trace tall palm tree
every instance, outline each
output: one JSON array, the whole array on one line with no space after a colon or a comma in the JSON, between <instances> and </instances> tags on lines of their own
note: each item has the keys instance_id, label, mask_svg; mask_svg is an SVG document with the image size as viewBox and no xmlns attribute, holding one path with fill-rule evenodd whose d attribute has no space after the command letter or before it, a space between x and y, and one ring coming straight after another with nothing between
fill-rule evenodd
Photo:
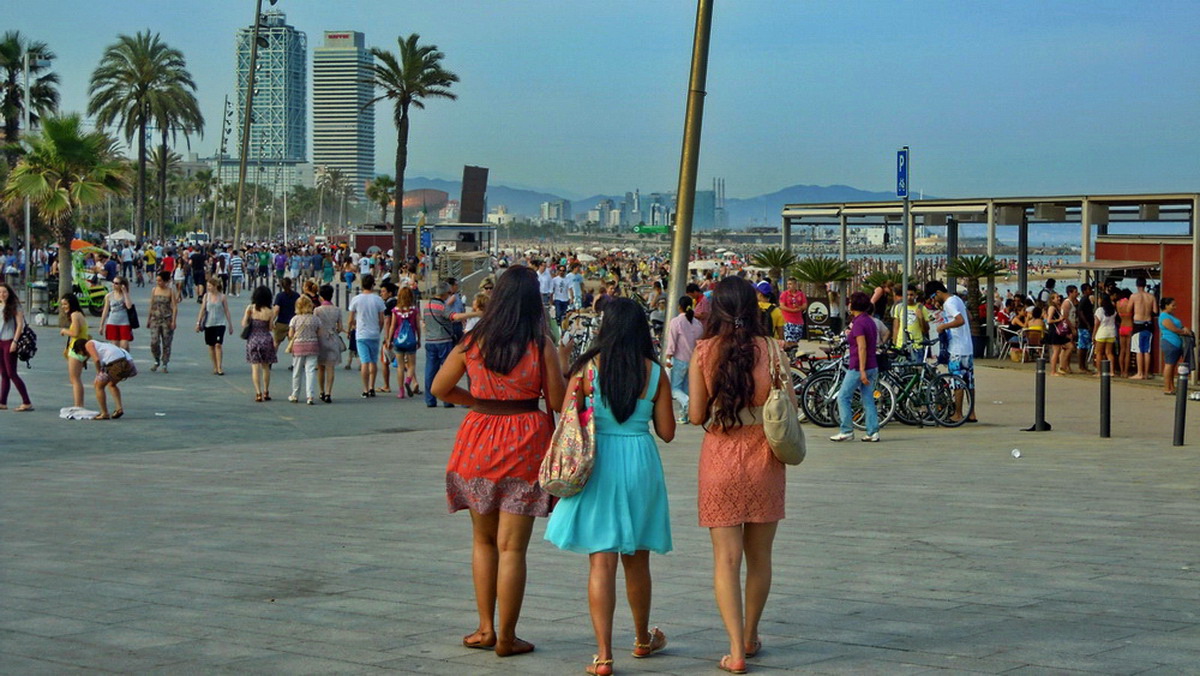
<instances>
[{"instance_id":1,"label":"tall palm tree","mask_svg":"<svg viewBox=\"0 0 1200 676\"><path fill-rule=\"evenodd\" d=\"M159 215L158 222L158 231L161 236L165 228L166 206L168 199L167 184L178 177L182 160L181 156L164 145L154 148L148 161L153 170L153 174L156 184L159 188L156 197Z\"/></svg>"},{"instance_id":2,"label":"tall palm tree","mask_svg":"<svg viewBox=\"0 0 1200 676\"><path fill-rule=\"evenodd\" d=\"M147 32L138 32L135 36L119 35L117 42L107 48L90 79L88 114L95 115L97 124L103 126L118 124L127 143L137 140L137 182L135 227L140 233L145 227L146 173L147 156L146 131L149 124L156 119L158 101L160 93L173 87L196 88L187 71L184 56L179 50L169 47L158 35Z\"/></svg>"},{"instance_id":3,"label":"tall palm tree","mask_svg":"<svg viewBox=\"0 0 1200 676\"><path fill-rule=\"evenodd\" d=\"M4 202L11 203L29 198L41 217L53 227L60 254L59 297L69 292L73 285L70 255L76 216L86 207L103 203L108 195L123 195L129 188L127 164L117 155L114 140L102 131L85 131L79 114L66 115L42 120L41 133L28 139L29 149L9 175L3 194Z\"/></svg>"},{"instance_id":4,"label":"tall palm tree","mask_svg":"<svg viewBox=\"0 0 1200 676\"><path fill-rule=\"evenodd\" d=\"M389 206L393 199L392 191L395 187L395 182L389 175L380 175L368 183L365 193L367 198L381 207L381 223L387 223L387 211Z\"/></svg>"},{"instance_id":5,"label":"tall palm tree","mask_svg":"<svg viewBox=\"0 0 1200 676\"><path fill-rule=\"evenodd\" d=\"M167 75L169 81L162 87L150 92L148 104L155 123L161 133L160 155L168 156L168 138L174 139L177 133L182 132L186 141L194 133L202 133L204 120L194 93L195 85L187 71L182 69L169 71ZM158 176L159 180L159 235L162 236L162 228L165 224L166 190L167 174L161 171Z\"/></svg>"},{"instance_id":6,"label":"tall palm tree","mask_svg":"<svg viewBox=\"0 0 1200 676\"><path fill-rule=\"evenodd\" d=\"M57 110L59 95L57 88L59 77L46 66L39 64L39 60L53 60L55 55L44 42L27 40L19 31L12 30L0 35L0 115L4 121L3 128L5 143L15 144L19 139L22 124L25 103L24 58L27 53L31 56L29 63L31 81L30 92L30 122L35 122L42 116L53 113ZM13 152L7 152L9 166L15 166L18 156Z\"/></svg>"},{"instance_id":7,"label":"tall palm tree","mask_svg":"<svg viewBox=\"0 0 1200 676\"><path fill-rule=\"evenodd\" d=\"M453 100L457 98L448 88L460 80L456 74L444 69L441 64L444 54L434 45L420 45L420 35L413 33L406 38L398 37L399 56L380 48L372 48L371 52L376 61L371 67L372 77L368 82L384 92L373 100L368 105L384 100L392 101L394 108L393 118L398 134L395 162L395 200L398 205L403 201L405 175L408 158L408 145L410 121L409 107L424 108L424 98L443 98ZM392 260L393 274L398 274L400 265L407 260L407 241L402 235L402 208L396 208L393 214L393 249L396 254Z\"/></svg>"}]
</instances>

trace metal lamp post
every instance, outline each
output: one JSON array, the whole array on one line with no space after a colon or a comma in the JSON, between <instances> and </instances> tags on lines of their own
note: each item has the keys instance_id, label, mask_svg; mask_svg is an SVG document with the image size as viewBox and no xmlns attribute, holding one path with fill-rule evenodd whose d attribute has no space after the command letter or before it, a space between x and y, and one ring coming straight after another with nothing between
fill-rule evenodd
<instances>
[{"instance_id":1,"label":"metal lamp post","mask_svg":"<svg viewBox=\"0 0 1200 676\"><path fill-rule=\"evenodd\" d=\"M260 30L263 18L261 10L262 0L256 0L255 18L251 39L251 49L247 80L239 166L238 190L235 205L235 227L233 245L235 249L239 247L241 241L242 209L246 176L249 147L249 138L256 78L257 53L259 45L266 46L266 38L260 38ZM271 6L275 5L278 0L269 0Z\"/></svg>"}]
</instances>

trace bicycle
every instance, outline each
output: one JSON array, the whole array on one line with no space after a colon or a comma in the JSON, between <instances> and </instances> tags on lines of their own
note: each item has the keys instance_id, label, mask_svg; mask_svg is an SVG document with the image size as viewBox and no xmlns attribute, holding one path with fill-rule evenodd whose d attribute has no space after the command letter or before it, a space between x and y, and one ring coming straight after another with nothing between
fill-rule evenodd
<instances>
[{"instance_id":1,"label":"bicycle","mask_svg":"<svg viewBox=\"0 0 1200 676\"><path fill-rule=\"evenodd\" d=\"M838 367L830 366L814 373L806 379L798 396L800 406L808 420L821 427L834 427L840 425L840 414L838 408L838 395L847 375L848 357L843 357L838 361L832 363ZM880 428L884 427L893 418L895 411L895 392L890 383L881 377L876 380L874 395ZM860 390L856 388L851 399L851 417L854 428L862 430L866 428L865 413L862 408L861 395Z\"/></svg>"},{"instance_id":2,"label":"bicycle","mask_svg":"<svg viewBox=\"0 0 1200 676\"><path fill-rule=\"evenodd\" d=\"M906 357L893 362L893 367L885 377L896 391L896 404L895 417L903 423L922 427L929 424L946 427L958 427L964 423L966 416L957 420L950 419L956 409L955 392L961 389L965 398L964 410L969 412L974 406L966 381L959 376L948 373L939 373L936 366L923 359L918 361L906 358L915 346L927 347L940 344L936 339L914 343L907 340L902 349L890 348L898 357Z\"/></svg>"}]
</instances>

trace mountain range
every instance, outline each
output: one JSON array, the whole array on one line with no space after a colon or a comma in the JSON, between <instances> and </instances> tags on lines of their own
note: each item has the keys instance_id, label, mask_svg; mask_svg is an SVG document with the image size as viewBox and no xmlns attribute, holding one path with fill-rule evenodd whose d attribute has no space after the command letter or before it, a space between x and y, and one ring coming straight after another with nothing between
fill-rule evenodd
<instances>
[{"instance_id":1,"label":"mountain range","mask_svg":"<svg viewBox=\"0 0 1200 676\"><path fill-rule=\"evenodd\" d=\"M895 193L870 191L844 185L819 186L798 184L769 193L747 198L726 198L729 229L740 230L755 226L778 226L784 204L895 200ZM542 202L554 201L565 198L550 192L510 187L500 184L489 184L487 191L487 201L490 209L504 204L510 213L522 217L537 218ZM1030 241L1031 245L1079 244L1079 228L1054 225L1033 224L1030 228ZM461 181L415 176L406 179L406 189L430 188L447 192L452 200L461 196ZM596 194L584 199L571 200L573 213L578 214L607 199L619 205L625 195ZM963 237L982 237L987 230L982 226L965 224L961 232ZM1016 228L1000 228L997 236L1005 242L1016 241Z\"/></svg>"}]
</instances>

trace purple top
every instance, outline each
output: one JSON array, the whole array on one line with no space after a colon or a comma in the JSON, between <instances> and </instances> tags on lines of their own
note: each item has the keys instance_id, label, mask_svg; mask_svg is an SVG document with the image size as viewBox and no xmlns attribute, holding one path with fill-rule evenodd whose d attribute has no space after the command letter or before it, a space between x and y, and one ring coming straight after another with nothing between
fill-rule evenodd
<instances>
[{"instance_id":1,"label":"purple top","mask_svg":"<svg viewBox=\"0 0 1200 676\"><path fill-rule=\"evenodd\" d=\"M859 369L857 340L857 336L865 336L867 351L867 369L877 369L876 351L877 347L877 330L874 319L868 314L863 313L853 319L850 327L849 342L849 369L855 371Z\"/></svg>"}]
</instances>

